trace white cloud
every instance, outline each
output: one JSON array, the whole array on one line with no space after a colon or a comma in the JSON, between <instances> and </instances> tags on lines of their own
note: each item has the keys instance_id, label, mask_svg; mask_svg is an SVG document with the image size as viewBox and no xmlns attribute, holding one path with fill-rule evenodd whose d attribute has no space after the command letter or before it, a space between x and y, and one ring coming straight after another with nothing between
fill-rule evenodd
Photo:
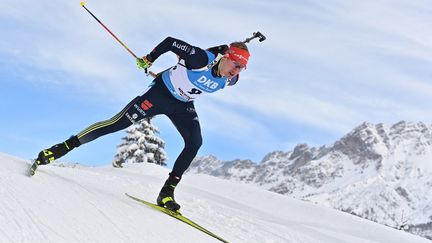
<instances>
[{"instance_id":1,"label":"white cloud","mask_svg":"<svg viewBox=\"0 0 432 243\"><path fill-rule=\"evenodd\" d=\"M220 136L221 135L234 141L240 141L249 143L252 146L259 144L261 144L263 140L269 142L274 140L271 133L271 128L265 125L264 120L256 120L236 110L234 106L232 107L222 104L216 100L211 98L207 98L195 104L201 121L201 125L206 131ZM250 140L251 137L261 138L258 140Z\"/></svg>"}]
</instances>

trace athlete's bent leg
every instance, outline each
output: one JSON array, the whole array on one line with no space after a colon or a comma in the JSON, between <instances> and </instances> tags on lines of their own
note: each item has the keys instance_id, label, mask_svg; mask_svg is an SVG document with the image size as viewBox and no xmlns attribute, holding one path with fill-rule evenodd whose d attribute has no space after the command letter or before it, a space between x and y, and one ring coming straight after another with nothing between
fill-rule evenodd
<instances>
[{"instance_id":1,"label":"athlete's bent leg","mask_svg":"<svg viewBox=\"0 0 432 243\"><path fill-rule=\"evenodd\" d=\"M47 149L42 150L38 155L36 162L37 164L41 165L50 163L59 158L63 156L75 148L83 144L87 143L96 139L101 136L118 131L124 129L133 124L133 117L128 113L137 115L132 115L138 120L143 119L145 116L137 111L136 112L137 107L134 105L138 102L144 97L140 96L131 101L123 110L113 117L111 119L93 124L81 132L62 143L57 144Z\"/></svg>"},{"instance_id":2,"label":"athlete's bent leg","mask_svg":"<svg viewBox=\"0 0 432 243\"><path fill-rule=\"evenodd\" d=\"M200 126L198 118L192 105L186 105L187 112L173 115L169 115L169 117L183 138L186 145L176 160L173 169L168 178L165 182L157 198L157 204L163 207L165 207L171 210L176 211L180 209L180 205L174 200L174 191L177 185L180 181L183 174L189 166L202 144L202 139Z\"/></svg>"}]
</instances>

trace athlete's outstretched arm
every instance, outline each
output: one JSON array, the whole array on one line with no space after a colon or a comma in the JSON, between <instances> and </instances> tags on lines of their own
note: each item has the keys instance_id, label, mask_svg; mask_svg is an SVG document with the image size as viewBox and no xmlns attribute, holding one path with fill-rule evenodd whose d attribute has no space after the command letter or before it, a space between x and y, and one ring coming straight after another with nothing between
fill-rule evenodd
<instances>
[{"instance_id":1,"label":"athlete's outstretched arm","mask_svg":"<svg viewBox=\"0 0 432 243\"><path fill-rule=\"evenodd\" d=\"M158 57L167 52L170 51L176 54L181 59L185 60L186 67L192 69L196 69L204 67L208 64L208 57L205 51L199 47L193 46L181 40L171 37L167 37L152 50L146 57L149 61L154 62Z\"/></svg>"}]
</instances>

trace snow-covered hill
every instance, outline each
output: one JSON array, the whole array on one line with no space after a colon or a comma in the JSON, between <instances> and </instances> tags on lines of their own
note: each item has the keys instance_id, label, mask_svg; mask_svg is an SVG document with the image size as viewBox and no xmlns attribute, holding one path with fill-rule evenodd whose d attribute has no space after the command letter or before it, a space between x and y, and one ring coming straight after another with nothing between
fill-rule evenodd
<instances>
[{"instance_id":1,"label":"snow-covered hill","mask_svg":"<svg viewBox=\"0 0 432 243\"><path fill-rule=\"evenodd\" d=\"M354 214L396 228L403 226L409 231L432 239L432 160L432 126L422 123L402 122L392 125L363 123L329 147L324 146L319 148L311 147L306 144L300 144L291 151L286 152L278 151L269 153L258 165L249 160L239 160L224 162L213 156L199 158L193 162L189 172L208 174L235 181L241 181L259 185L263 188L293 197L306 200Z\"/></svg>"},{"instance_id":2,"label":"snow-covered hill","mask_svg":"<svg viewBox=\"0 0 432 243\"><path fill-rule=\"evenodd\" d=\"M126 165L122 170L109 167L58 166L50 165L41 167L33 178L26 176L27 164L24 160L0 153L0 162L2 166L0 173L0 242L168 242L218 242L218 241L178 221L146 207L124 196L125 192L150 200L155 198L168 172L166 168L146 163ZM183 206L183 213L231 242L251 242L336 243L341 242L426 243L428 240L344 213L263 190L255 186L238 184L204 175L186 175L177 190L177 199Z\"/></svg>"}]
</instances>

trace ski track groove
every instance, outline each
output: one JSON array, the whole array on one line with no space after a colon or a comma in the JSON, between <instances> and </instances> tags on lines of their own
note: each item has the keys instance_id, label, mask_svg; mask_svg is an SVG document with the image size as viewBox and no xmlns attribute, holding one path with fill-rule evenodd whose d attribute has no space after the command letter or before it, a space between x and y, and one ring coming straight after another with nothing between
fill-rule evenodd
<instances>
[{"instance_id":1,"label":"ski track groove","mask_svg":"<svg viewBox=\"0 0 432 243\"><path fill-rule=\"evenodd\" d=\"M86 201L101 215L101 216L106 219L106 223L107 222L114 226L116 232L124 239L125 239L125 242L131 242L132 240L125 232L121 230L121 227L114 222L103 210L102 211L98 205L99 204L94 203L89 199L91 198L95 198L95 200L97 200L95 196L93 196L97 193L95 192L96 190L98 194L107 194L97 189L94 191L89 190L88 188L84 186L79 182L73 179L64 177L53 172L47 172L45 173L49 175L57 178L67 183L82 189L88 194L89 200Z\"/></svg>"},{"instance_id":2,"label":"ski track groove","mask_svg":"<svg viewBox=\"0 0 432 243\"><path fill-rule=\"evenodd\" d=\"M12 209L14 212L16 208L20 209L29 220L26 222L30 222L30 225L25 228L23 228L21 223L15 220L15 222L18 228L19 228L23 231L22 233L27 236L26 229L32 227L38 230L36 231L42 236L44 240L48 241L48 237L45 233L43 228L40 226L40 222L38 221L38 217L30 210L21 203L20 199L22 199L22 197L17 197L15 194L18 192L10 189L15 187L11 186L13 185L7 185L6 187L10 191L7 191L10 196L10 197L14 202L14 206ZM5 184L11 184L9 183L5 182L7 183Z\"/></svg>"}]
</instances>

